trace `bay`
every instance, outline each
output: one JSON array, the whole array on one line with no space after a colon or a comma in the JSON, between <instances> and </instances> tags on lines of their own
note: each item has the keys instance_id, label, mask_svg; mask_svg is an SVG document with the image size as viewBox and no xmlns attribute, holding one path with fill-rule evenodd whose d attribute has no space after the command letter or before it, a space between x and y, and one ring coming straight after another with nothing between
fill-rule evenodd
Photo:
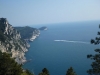
<instances>
[{"instance_id":1,"label":"bay","mask_svg":"<svg viewBox=\"0 0 100 75\"><path fill-rule=\"evenodd\" d=\"M41 31L41 33L39 37L37 38L32 42L30 42L31 48L30 46L28 53L27 51L26 55L25 55L28 60L31 59L31 61L24 64L23 67L24 68L31 70L36 75L37 75L41 72L43 68L47 68L49 71L50 75L65 75L68 68L73 67L74 71L79 75L89 75L85 72L92 66L90 66L92 62L90 59L87 59L87 55L90 54L95 54L94 49L99 48L99 46L94 45L90 44L90 41L91 39L96 37L99 30L98 26L100 21L88 21L86 22L79 22L67 23L53 24L45 25L49 29L46 31ZM38 28L44 25L39 25L37 26L36 27ZM35 27L35 26L31 26L34 27Z\"/></svg>"}]
</instances>

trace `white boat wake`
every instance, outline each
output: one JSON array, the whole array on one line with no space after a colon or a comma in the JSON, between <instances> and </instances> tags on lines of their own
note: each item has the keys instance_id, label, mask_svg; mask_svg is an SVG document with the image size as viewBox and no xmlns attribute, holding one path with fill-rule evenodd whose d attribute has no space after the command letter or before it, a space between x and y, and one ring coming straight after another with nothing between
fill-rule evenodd
<instances>
[{"instance_id":1,"label":"white boat wake","mask_svg":"<svg viewBox=\"0 0 100 75\"><path fill-rule=\"evenodd\" d=\"M76 43L80 43L89 44L89 42L78 41L74 41L64 40L55 40L53 41L60 42L65 42Z\"/></svg>"}]
</instances>

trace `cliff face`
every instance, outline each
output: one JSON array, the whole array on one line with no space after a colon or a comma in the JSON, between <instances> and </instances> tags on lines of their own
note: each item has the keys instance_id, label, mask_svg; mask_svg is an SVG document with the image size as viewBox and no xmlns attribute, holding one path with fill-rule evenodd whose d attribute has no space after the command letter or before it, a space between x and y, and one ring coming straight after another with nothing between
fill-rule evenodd
<instances>
[{"instance_id":1,"label":"cliff face","mask_svg":"<svg viewBox=\"0 0 100 75\"><path fill-rule=\"evenodd\" d=\"M15 61L19 63L20 64L24 63L26 60L26 58L24 56L26 51L28 51L29 44L23 40L21 39L21 35L20 34L16 29L12 27L13 26L9 24L6 18L0 18L0 49L2 52L6 52L11 54L12 58L15 58Z\"/></svg>"},{"instance_id":2,"label":"cliff face","mask_svg":"<svg viewBox=\"0 0 100 75\"><path fill-rule=\"evenodd\" d=\"M29 41L33 41L38 35L39 37L40 31L38 29L27 26L25 27L15 27L15 29L17 29L20 33L22 37L22 39L28 40Z\"/></svg>"}]
</instances>

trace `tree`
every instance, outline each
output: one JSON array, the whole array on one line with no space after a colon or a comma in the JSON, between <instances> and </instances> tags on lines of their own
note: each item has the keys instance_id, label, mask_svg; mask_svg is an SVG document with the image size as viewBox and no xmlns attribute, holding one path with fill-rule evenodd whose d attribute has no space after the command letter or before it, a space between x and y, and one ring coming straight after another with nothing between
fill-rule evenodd
<instances>
[{"instance_id":1,"label":"tree","mask_svg":"<svg viewBox=\"0 0 100 75\"><path fill-rule=\"evenodd\" d=\"M49 72L45 67L40 74L39 72L39 75L49 75Z\"/></svg>"},{"instance_id":2,"label":"tree","mask_svg":"<svg viewBox=\"0 0 100 75\"><path fill-rule=\"evenodd\" d=\"M92 69L90 69L86 72L90 75L100 75L100 49L95 49L94 51L97 53L95 55L89 54L91 55L87 55L87 58L91 58L89 59L93 60L92 65L91 63ZM96 37L95 39L91 39L91 44L93 44L98 45L100 42L100 37ZM98 32L98 35L100 35L100 32ZM100 24L99 27L100 29Z\"/></svg>"},{"instance_id":3,"label":"tree","mask_svg":"<svg viewBox=\"0 0 100 75\"><path fill-rule=\"evenodd\" d=\"M76 74L71 66L67 71L66 75L76 75Z\"/></svg>"},{"instance_id":4,"label":"tree","mask_svg":"<svg viewBox=\"0 0 100 75\"><path fill-rule=\"evenodd\" d=\"M13 58L11 58L9 54L5 53L2 53L0 50L0 75L35 75L33 74L28 70L23 71L22 66L23 65L21 65L16 62L15 61Z\"/></svg>"},{"instance_id":5,"label":"tree","mask_svg":"<svg viewBox=\"0 0 100 75\"><path fill-rule=\"evenodd\" d=\"M10 55L6 53L1 53L0 51L0 75L21 75L21 74L23 71L21 67L22 66L16 63L18 62L14 62L16 61L12 58L10 58Z\"/></svg>"},{"instance_id":6,"label":"tree","mask_svg":"<svg viewBox=\"0 0 100 75\"><path fill-rule=\"evenodd\" d=\"M35 75L33 74L28 70L27 69L25 70L24 71L21 75Z\"/></svg>"},{"instance_id":7,"label":"tree","mask_svg":"<svg viewBox=\"0 0 100 75\"><path fill-rule=\"evenodd\" d=\"M29 75L35 75L33 74L28 70L26 70L26 73Z\"/></svg>"}]
</instances>

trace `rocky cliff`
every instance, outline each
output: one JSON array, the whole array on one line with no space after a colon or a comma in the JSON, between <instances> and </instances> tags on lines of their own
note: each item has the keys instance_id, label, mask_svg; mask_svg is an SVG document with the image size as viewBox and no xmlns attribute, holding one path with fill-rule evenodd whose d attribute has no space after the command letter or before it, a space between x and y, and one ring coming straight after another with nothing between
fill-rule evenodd
<instances>
[{"instance_id":1,"label":"rocky cliff","mask_svg":"<svg viewBox=\"0 0 100 75\"><path fill-rule=\"evenodd\" d=\"M10 53L12 58L15 58L15 61L19 63L20 64L24 63L25 61L26 63L26 59L24 55L26 54L24 53L28 51L29 44L25 41L21 39L21 36L19 32L14 28L13 28L11 24L9 24L6 18L0 18L0 49L3 53L4 52Z\"/></svg>"},{"instance_id":2,"label":"rocky cliff","mask_svg":"<svg viewBox=\"0 0 100 75\"><path fill-rule=\"evenodd\" d=\"M32 41L37 37L39 36L40 32L38 29L27 26L23 27L13 27L16 29L20 32L22 39L30 41Z\"/></svg>"}]
</instances>

